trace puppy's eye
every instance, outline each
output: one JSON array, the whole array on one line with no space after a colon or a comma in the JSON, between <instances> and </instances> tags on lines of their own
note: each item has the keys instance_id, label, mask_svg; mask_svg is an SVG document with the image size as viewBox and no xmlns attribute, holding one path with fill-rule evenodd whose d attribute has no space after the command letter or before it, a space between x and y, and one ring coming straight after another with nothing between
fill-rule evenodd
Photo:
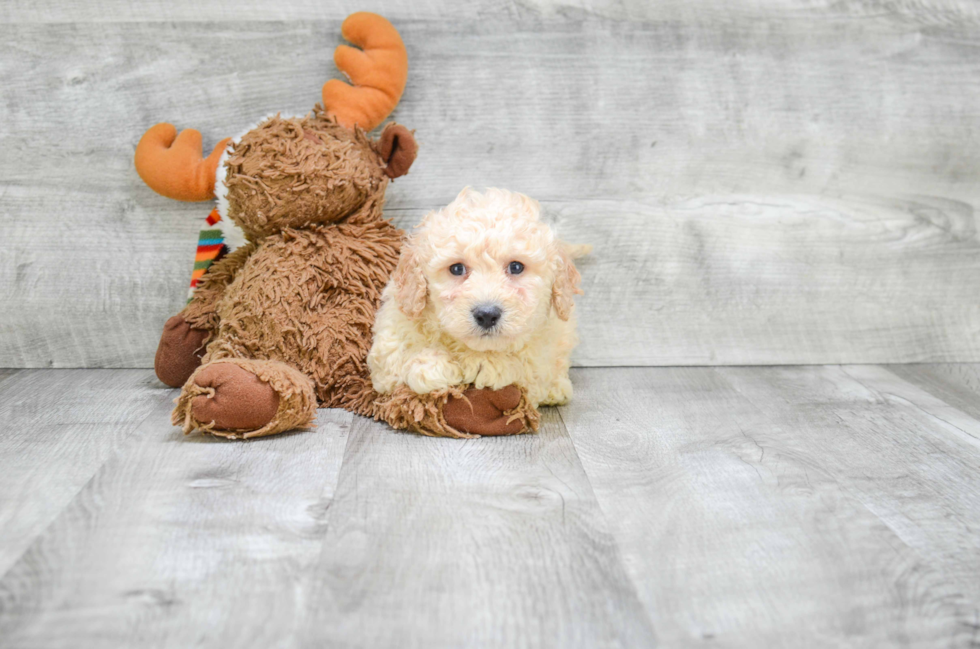
<instances>
[{"instance_id":1,"label":"puppy's eye","mask_svg":"<svg viewBox=\"0 0 980 649\"><path fill-rule=\"evenodd\" d=\"M464 275L466 270L465 266L461 263L455 263L449 267L450 273L455 276L460 276Z\"/></svg>"},{"instance_id":2,"label":"puppy's eye","mask_svg":"<svg viewBox=\"0 0 980 649\"><path fill-rule=\"evenodd\" d=\"M508 268L509 273L513 275L517 275L522 273L525 267L521 262L515 261L511 261Z\"/></svg>"}]
</instances>

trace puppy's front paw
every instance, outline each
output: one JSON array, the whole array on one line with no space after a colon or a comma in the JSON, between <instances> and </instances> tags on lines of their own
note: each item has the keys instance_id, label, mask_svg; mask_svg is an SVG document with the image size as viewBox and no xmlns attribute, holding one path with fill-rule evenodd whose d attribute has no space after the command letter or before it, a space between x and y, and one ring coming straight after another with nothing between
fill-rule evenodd
<instances>
[{"instance_id":1,"label":"puppy's front paw","mask_svg":"<svg viewBox=\"0 0 980 649\"><path fill-rule=\"evenodd\" d=\"M450 397L443 409L443 415L447 423L454 428L467 433L488 436L513 435L523 432L525 428L525 419L521 416L509 416L504 413L518 407L521 401L521 392L516 386L512 385L498 390L468 388L464 393L465 398Z\"/></svg>"},{"instance_id":2,"label":"puppy's front paw","mask_svg":"<svg viewBox=\"0 0 980 649\"><path fill-rule=\"evenodd\" d=\"M445 389L453 385L458 385L462 380L462 373L459 367L452 362L448 354L434 351L421 353L413 359L406 377L406 384L415 392L419 394L425 394Z\"/></svg>"},{"instance_id":3,"label":"puppy's front paw","mask_svg":"<svg viewBox=\"0 0 980 649\"><path fill-rule=\"evenodd\" d=\"M564 405L569 401L572 395L572 384L567 376L555 381L550 387L546 394L541 400L540 404L549 406Z\"/></svg>"}]
</instances>

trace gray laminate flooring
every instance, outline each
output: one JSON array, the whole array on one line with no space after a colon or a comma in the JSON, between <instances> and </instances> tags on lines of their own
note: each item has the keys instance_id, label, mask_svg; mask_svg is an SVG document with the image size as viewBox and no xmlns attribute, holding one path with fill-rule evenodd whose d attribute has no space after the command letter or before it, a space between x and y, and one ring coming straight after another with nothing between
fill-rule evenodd
<instances>
[{"instance_id":1,"label":"gray laminate flooring","mask_svg":"<svg viewBox=\"0 0 980 649\"><path fill-rule=\"evenodd\" d=\"M950 365L580 369L573 372L577 393L571 405L546 411L538 435L459 441L390 432L385 426L341 411L321 410L315 430L244 442L183 435L167 419L174 391L161 388L149 370L0 370L0 647L653 647L970 647L980 640L980 365Z\"/></svg>"}]
</instances>

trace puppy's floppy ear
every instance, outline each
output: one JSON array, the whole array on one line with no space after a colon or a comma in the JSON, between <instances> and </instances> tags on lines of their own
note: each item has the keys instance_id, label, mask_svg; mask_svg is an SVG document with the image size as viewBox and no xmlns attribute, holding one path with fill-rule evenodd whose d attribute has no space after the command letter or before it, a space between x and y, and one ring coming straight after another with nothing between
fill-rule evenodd
<instances>
[{"instance_id":1,"label":"puppy's floppy ear","mask_svg":"<svg viewBox=\"0 0 980 649\"><path fill-rule=\"evenodd\" d=\"M581 281L581 275L575 266L569 253L564 245L557 244L557 268L552 289L552 303L558 316L563 320L567 321L571 315L574 304L574 294L584 294L580 287Z\"/></svg>"},{"instance_id":2,"label":"puppy's floppy ear","mask_svg":"<svg viewBox=\"0 0 980 649\"><path fill-rule=\"evenodd\" d=\"M427 301L427 283L419 261L418 253L411 242L407 242L392 276L392 281L395 288L395 300L400 310L411 319L417 318L425 308Z\"/></svg>"},{"instance_id":3,"label":"puppy's floppy ear","mask_svg":"<svg viewBox=\"0 0 980 649\"><path fill-rule=\"evenodd\" d=\"M407 174L417 155L418 146L414 138L413 132L405 127L395 123L389 123L382 132L378 145L379 154L386 165L385 170L386 175L393 179Z\"/></svg>"}]
</instances>

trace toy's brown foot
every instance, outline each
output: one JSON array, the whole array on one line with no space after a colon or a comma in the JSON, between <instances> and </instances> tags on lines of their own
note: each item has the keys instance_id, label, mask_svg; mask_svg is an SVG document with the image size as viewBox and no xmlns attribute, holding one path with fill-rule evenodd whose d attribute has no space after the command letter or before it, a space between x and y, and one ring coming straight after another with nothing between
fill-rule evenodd
<instances>
[{"instance_id":1,"label":"toy's brown foot","mask_svg":"<svg viewBox=\"0 0 980 649\"><path fill-rule=\"evenodd\" d=\"M504 413L515 410L521 402L522 394L516 386L511 385L496 391L485 388L481 389L466 389L463 394L467 398L450 397L443 408L443 416L450 426L466 433L487 436L511 435L523 432L525 428L525 418L520 416L510 416Z\"/></svg>"},{"instance_id":2,"label":"toy's brown foot","mask_svg":"<svg viewBox=\"0 0 980 649\"><path fill-rule=\"evenodd\" d=\"M170 387L181 387L199 366L205 351L205 341L208 336L208 331L193 328L178 314L170 318L165 324L155 357L154 368L158 379Z\"/></svg>"},{"instance_id":3,"label":"toy's brown foot","mask_svg":"<svg viewBox=\"0 0 980 649\"><path fill-rule=\"evenodd\" d=\"M173 423L182 427L186 434L198 430L229 438L249 438L270 435L310 425L315 418L317 402L313 381L293 367L278 361L237 358L224 358L213 360L196 370L182 389L171 417Z\"/></svg>"},{"instance_id":4,"label":"toy's brown foot","mask_svg":"<svg viewBox=\"0 0 980 649\"><path fill-rule=\"evenodd\" d=\"M273 420L279 408L280 397L269 383L263 381L253 373L233 363L219 363L206 366L194 376L194 384L208 391L191 399L191 415L198 422L212 422L215 430L259 430Z\"/></svg>"}]
</instances>

